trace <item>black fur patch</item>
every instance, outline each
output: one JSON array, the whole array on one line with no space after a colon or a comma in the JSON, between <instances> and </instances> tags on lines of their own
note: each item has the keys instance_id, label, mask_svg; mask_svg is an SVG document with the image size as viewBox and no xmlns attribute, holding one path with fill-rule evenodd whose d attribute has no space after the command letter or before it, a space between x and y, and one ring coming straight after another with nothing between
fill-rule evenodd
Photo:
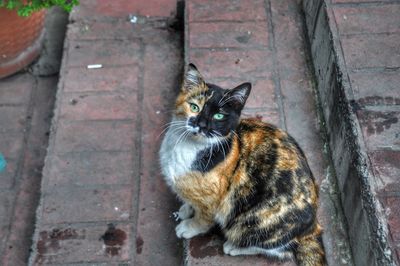
<instances>
[{"instance_id":1,"label":"black fur patch","mask_svg":"<svg viewBox=\"0 0 400 266\"><path fill-rule=\"evenodd\" d=\"M223 161L230 151L231 149L232 139L231 137L226 139L226 141L219 145L215 144L210 148L205 149L199 152L192 166L191 165L191 170L196 171L203 173L210 171L212 169L221 162Z\"/></svg>"}]
</instances>

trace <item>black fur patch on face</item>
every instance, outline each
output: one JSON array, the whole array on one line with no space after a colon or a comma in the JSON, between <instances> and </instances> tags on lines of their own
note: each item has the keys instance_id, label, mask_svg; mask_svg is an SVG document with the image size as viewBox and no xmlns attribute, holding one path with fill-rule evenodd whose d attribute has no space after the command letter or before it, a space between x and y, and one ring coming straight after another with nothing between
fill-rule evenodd
<instances>
[{"instance_id":1,"label":"black fur patch on face","mask_svg":"<svg viewBox=\"0 0 400 266\"><path fill-rule=\"evenodd\" d=\"M232 140L232 136L223 141L219 144L214 144L209 148L207 148L199 152L191 168L194 171L198 171L202 173L208 172L212 169L219 163L223 161L228 153L230 152L231 148Z\"/></svg>"},{"instance_id":2,"label":"black fur patch on face","mask_svg":"<svg viewBox=\"0 0 400 266\"><path fill-rule=\"evenodd\" d=\"M220 136L226 136L235 129L238 124L241 112L243 108L248 95L244 94L243 99L240 98L241 94L236 90L225 90L213 84L207 84L209 89L207 92L206 96L209 97L200 113L195 117L190 118L188 122L189 126L200 128L200 133L203 133L207 137ZM218 120L213 116L216 114L222 114L223 118ZM246 84L241 86L245 87Z\"/></svg>"}]
</instances>

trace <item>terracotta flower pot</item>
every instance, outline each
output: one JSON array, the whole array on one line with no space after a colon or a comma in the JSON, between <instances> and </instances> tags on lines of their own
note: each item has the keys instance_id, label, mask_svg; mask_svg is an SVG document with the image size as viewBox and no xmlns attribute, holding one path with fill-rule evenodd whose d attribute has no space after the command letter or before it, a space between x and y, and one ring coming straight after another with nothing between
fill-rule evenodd
<instances>
[{"instance_id":1,"label":"terracotta flower pot","mask_svg":"<svg viewBox=\"0 0 400 266\"><path fill-rule=\"evenodd\" d=\"M44 32L43 28L46 11L44 10L36 12L28 17L21 17L17 15L16 11L0 8L0 78L8 76L20 70L31 63L40 54L41 42L43 38Z\"/></svg>"}]
</instances>

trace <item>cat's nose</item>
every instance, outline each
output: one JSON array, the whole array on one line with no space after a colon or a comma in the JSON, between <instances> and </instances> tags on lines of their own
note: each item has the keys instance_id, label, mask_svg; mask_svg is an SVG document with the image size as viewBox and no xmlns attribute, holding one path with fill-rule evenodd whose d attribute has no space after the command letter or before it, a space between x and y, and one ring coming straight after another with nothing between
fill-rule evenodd
<instances>
[{"instance_id":1,"label":"cat's nose","mask_svg":"<svg viewBox=\"0 0 400 266\"><path fill-rule=\"evenodd\" d=\"M206 128L207 125L205 121L199 121L198 124L199 127L202 128Z\"/></svg>"}]
</instances>

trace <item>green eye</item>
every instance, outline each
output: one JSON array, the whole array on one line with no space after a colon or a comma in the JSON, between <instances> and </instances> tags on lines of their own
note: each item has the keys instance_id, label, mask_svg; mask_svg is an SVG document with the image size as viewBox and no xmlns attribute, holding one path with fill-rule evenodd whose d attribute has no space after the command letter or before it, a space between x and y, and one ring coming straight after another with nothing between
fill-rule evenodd
<instances>
[{"instance_id":1,"label":"green eye","mask_svg":"<svg viewBox=\"0 0 400 266\"><path fill-rule=\"evenodd\" d=\"M226 115L219 113L215 113L217 114L214 114L213 118L217 120L220 120L224 118L225 116Z\"/></svg>"},{"instance_id":2,"label":"green eye","mask_svg":"<svg viewBox=\"0 0 400 266\"><path fill-rule=\"evenodd\" d=\"M198 107L196 104L190 103L190 108L192 112L197 113L200 111L199 105Z\"/></svg>"}]
</instances>

